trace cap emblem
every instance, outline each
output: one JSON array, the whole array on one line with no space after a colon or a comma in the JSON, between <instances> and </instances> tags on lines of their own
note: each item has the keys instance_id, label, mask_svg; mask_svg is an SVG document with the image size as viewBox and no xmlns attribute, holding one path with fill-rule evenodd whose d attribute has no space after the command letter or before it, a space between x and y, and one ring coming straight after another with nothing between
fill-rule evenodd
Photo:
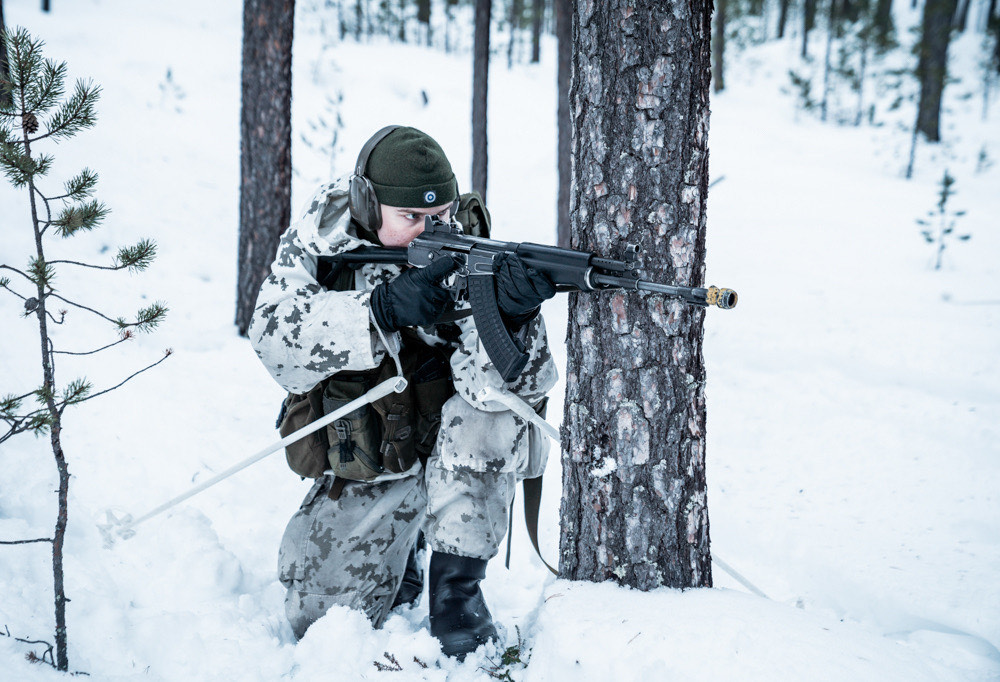
<instances>
[{"instance_id":1,"label":"cap emblem","mask_svg":"<svg viewBox=\"0 0 1000 682\"><path fill-rule=\"evenodd\" d=\"M436 193L433 191L427 191L424 195L424 200L426 204L433 204L436 199Z\"/></svg>"}]
</instances>

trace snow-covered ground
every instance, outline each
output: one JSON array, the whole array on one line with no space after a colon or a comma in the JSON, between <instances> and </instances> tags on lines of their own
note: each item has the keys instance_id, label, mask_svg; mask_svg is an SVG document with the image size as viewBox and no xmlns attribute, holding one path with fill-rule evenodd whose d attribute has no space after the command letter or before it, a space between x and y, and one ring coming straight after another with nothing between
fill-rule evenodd
<instances>
[{"instance_id":1,"label":"snow-covered ground","mask_svg":"<svg viewBox=\"0 0 1000 682\"><path fill-rule=\"evenodd\" d=\"M98 195L114 210L105 228L48 247L50 256L107 260L116 246L150 235L160 244L159 261L141 276L60 270L61 289L119 315L162 298L172 310L161 330L101 355L58 361L61 381L85 374L98 388L112 385L172 347L173 357L120 390L67 412L63 441L73 476L66 566L71 667L99 680L257 680L296 679L487 680L507 670L521 680L977 680L1000 679L1000 361L1000 164L1000 125L982 119L976 33L959 40L946 100L945 146L919 148L914 180L903 180L910 140L887 113L884 127L835 127L796 110L787 83L792 41L748 49L730 63L726 91L713 99L711 168L719 182L709 197L709 282L738 289L740 307L707 314L705 354L709 375L709 497L714 552L769 596L753 596L716 566L716 589L643 593L617 587L555 581L534 557L518 516L510 571L492 561L483 590L511 645L521 636L530 665L501 665L497 651L471 656L463 665L442 657L426 629L426 600L374 632L359 613L335 608L296 644L286 623L275 567L279 536L307 488L276 455L141 527L136 537L105 550L97 526L108 508L139 514L273 441L273 419L282 394L232 327L237 232L241 2L78 0L41 15L36 2L7 0L4 18L47 40L47 56L68 60L72 77L91 77L104 87L98 127L56 148L52 187L86 164L102 174ZM468 187L470 57L386 43L337 45L323 57L311 15L301 11L295 42L295 129L310 137L312 149L296 135L294 208L330 170L330 160L314 149L328 142L310 127L342 92L334 168L345 173L370 132L397 121L427 130L447 149L463 186ZM540 65L508 71L498 58L491 73L490 198L496 234L510 240L554 240L554 49L548 42ZM0 450L0 539L34 538L52 533L56 478L46 441L20 435ZM0 634L51 640L51 579L46 545L0 547ZM38 384L37 331L14 297L0 294L0 393L23 392ZM953 208L967 210L958 230L973 237L949 246L939 272L915 222L936 202L936 186L946 166L957 179ZM0 263L23 264L32 250L25 195L2 184ZM23 658L30 648L0 636L0 680L53 680L57 673ZM114 333L83 312L73 312L56 341L70 351L103 345ZM542 549L554 560L558 541L559 462L552 456L543 504ZM558 360L564 362L565 298L556 298L544 310ZM554 422L563 411L560 386L549 412ZM903 104L897 117L912 121L912 104Z\"/></svg>"}]
</instances>

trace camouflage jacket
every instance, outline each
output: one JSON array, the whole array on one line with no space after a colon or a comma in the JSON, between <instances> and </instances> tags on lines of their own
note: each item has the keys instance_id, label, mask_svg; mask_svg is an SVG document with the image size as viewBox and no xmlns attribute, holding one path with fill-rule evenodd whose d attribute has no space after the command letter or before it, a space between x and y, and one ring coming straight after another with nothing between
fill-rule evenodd
<instances>
[{"instance_id":1,"label":"camouflage jacket","mask_svg":"<svg viewBox=\"0 0 1000 682\"><path fill-rule=\"evenodd\" d=\"M288 391L302 394L327 377L342 370L365 370L379 366L387 352L369 315L371 289L379 283L391 280L401 272L399 266L370 264L357 271L354 291L327 291L316 281L317 256L330 256L368 244L357 236L348 209L348 176L319 188L301 215L283 234L269 275L262 284L248 333L254 350L275 380ZM456 391L475 407L489 412L507 409L499 403L481 402L475 397L485 385L508 389L533 405L556 383L557 371L547 345L544 323L541 314L529 323L527 333L529 361L519 378L507 385L493 366L481 344L471 315L454 323L458 333L444 335L437 326L415 330L428 343L454 348L450 359ZM386 336L390 344L401 343L398 332Z\"/></svg>"}]
</instances>

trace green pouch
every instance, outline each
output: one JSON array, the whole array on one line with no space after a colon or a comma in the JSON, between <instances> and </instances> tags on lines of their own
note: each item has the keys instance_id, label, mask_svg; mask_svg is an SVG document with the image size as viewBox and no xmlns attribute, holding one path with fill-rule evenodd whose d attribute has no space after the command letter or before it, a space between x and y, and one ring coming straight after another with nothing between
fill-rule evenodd
<instances>
[{"instance_id":1,"label":"green pouch","mask_svg":"<svg viewBox=\"0 0 1000 682\"><path fill-rule=\"evenodd\" d=\"M385 471L380 451L382 437L380 419L370 405L364 405L328 425L325 430L329 444L327 455L330 467L338 478L360 481L370 481ZM369 389L370 378L362 374L352 375L341 373L326 382L322 397L323 413L329 414L362 396Z\"/></svg>"},{"instance_id":2,"label":"green pouch","mask_svg":"<svg viewBox=\"0 0 1000 682\"><path fill-rule=\"evenodd\" d=\"M328 465L327 456L329 445L324 428L319 430L285 447L287 464L296 474L308 478L320 478ZM323 413L322 397L323 383L305 394L288 394L283 404L279 418L279 433L283 438L313 422L320 418Z\"/></svg>"}]
</instances>

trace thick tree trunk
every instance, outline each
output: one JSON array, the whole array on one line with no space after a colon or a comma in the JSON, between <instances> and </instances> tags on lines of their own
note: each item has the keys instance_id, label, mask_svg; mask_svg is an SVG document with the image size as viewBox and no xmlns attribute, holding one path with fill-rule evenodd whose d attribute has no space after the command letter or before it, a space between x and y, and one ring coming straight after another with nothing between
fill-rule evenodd
<instances>
[{"instance_id":1,"label":"thick tree trunk","mask_svg":"<svg viewBox=\"0 0 1000 682\"><path fill-rule=\"evenodd\" d=\"M488 77L490 46L491 0L476 0L475 12L472 120L472 178L473 190L479 193L485 202L487 191L488 160L487 113Z\"/></svg>"},{"instance_id":2,"label":"thick tree trunk","mask_svg":"<svg viewBox=\"0 0 1000 682\"><path fill-rule=\"evenodd\" d=\"M540 39L545 11L545 0L534 0L533 4L532 19L532 50L531 63L537 63L540 61Z\"/></svg>"},{"instance_id":3,"label":"thick tree trunk","mask_svg":"<svg viewBox=\"0 0 1000 682\"><path fill-rule=\"evenodd\" d=\"M714 92L721 92L724 88L724 61L727 0L716 0L714 31L712 42L712 75Z\"/></svg>"},{"instance_id":4,"label":"thick tree trunk","mask_svg":"<svg viewBox=\"0 0 1000 682\"><path fill-rule=\"evenodd\" d=\"M240 334L245 335L250 322L259 286L267 274L281 234L288 225L290 217L291 163L291 54L293 34L294 0L244 0L242 74L240 224L236 323Z\"/></svg>"},{"instance_id":5,"label":"thick tree trunk","mask_svg":"<svg viewBox=\"0 0 1000 682\"><path fill-rule=\"evenodd\" d=\"M705 375L702 354L704 310L658 296L611 292L570 296L559 574L570 579L615 580L639 589L712 585L705 472ZM639 245L644 274L662 281L701 286L704 275L708 150L711 8L710 0L609 0L603 3L579 3L574 14L574 80L570 91L574 133L573 247L621 257L626 243Z\"/></svg>"},{"instance_id":6,"label":"thick tree trunk","mask_svg":"<svg viewBox=\"0 0 1000 682\"><path fill-rule=\"evenodd\" d=\"M780 8L778 26L778 33L777 35L778 39L783 39L787 21L788 12L790 4L790 0L780 0Z\"/></svg>"},{"instance_id":7,"label":"thick tree trunk","mask_svg":"<svg viewBox=\"0 0 1000 682\"><path fill-rule=\"evenodd\" d=\"M916 128L930 142L940 141L940 132L939 127L941 103L947 70L947 54L953 17L955 13L956 0L927 0L924 8L917 74L920 85L920 93Z\"/></svg>"},{"instance_id":8,"label":"thick tree trunk","mask_svg":"<svg viewBox=\"0 0 1000 682\"><path fill-rule=\"evenodd\" d=\"M557 88L558 92L557 117L558 138L557 145L558 188L557 201L557 242L560 247L569 248L571 232L569 211L570 207L572 137L572 122L570 117L569 94L571 82L573 46L572 39L572 14L573 0L554 0L554 9L557 38Z\"/></svg>"}]
</instances>

